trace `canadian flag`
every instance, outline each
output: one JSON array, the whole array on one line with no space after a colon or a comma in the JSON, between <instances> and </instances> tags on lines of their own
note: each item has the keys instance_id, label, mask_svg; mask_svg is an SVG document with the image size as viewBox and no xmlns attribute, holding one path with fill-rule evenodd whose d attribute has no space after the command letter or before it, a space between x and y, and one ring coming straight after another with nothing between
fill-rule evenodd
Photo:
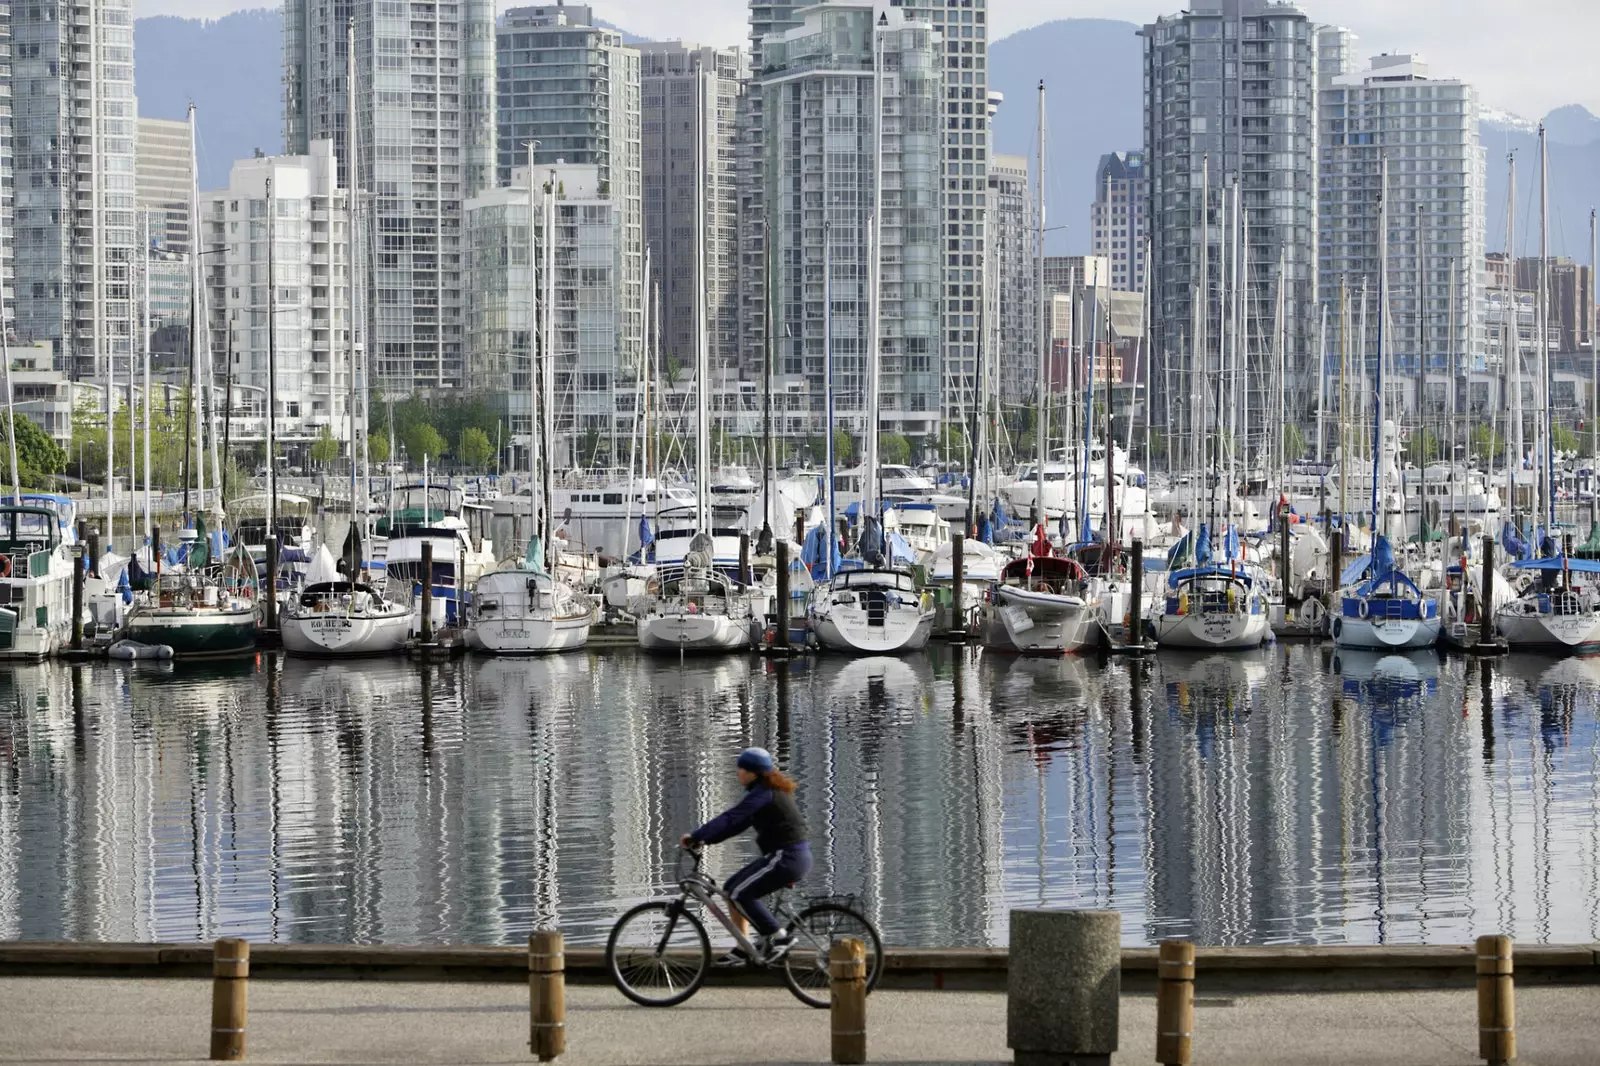
<instances>
[{"instance_id":1,"label":"canadian flag","mask_svg":"<svg viewBox=\"0 0 1600 1066\"><path fill-rule=\"evenodd\" d=\"M1025 576L1031 577L1033 569L1033 557L1031 553L1026 559L1025 570Z\"/></svg>"}]
</instances>

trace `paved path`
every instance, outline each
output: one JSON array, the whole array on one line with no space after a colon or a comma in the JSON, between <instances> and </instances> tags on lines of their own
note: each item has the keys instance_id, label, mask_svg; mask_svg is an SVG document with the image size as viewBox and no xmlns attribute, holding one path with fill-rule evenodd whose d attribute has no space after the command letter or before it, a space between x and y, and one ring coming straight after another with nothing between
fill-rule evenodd
<instances>
[{"instance_id":1,"label":"paved path","mask_svg":"<svg viewBox=\"0 0 1600 1066\"><path fill-rule=\"evenodd\" d=\"M248 1061L266 1063L528 1063L527 991L520 986L375 982L256 981L250 989ZM1475 1000L1469 991L1259 996L1199 1001L1195 1062L1239 1066L1294 1061L1297 1066L1379 1064L1467 1066L1476 1062ZM574 1064L731 1064L828 1063L828 1014L801 1006L781 989L708 989L682 1007L661 1011L633 1007L608 987L569 986L569 1053L559 1061ZM210 983L199 980L4 978L0 980L0 1062L202 1062L208 1039ZM1007 1063L1004 996L997 993L881 992L869 1000L869 1059L874 1062ZM1525 988L1518 992L1519 1066L1590 1066L1600 1053L1600 988ZM1123 1002L1119 1063L1153 1063L1154 999L1129 995Z\"/></svg>"}]
</instances>

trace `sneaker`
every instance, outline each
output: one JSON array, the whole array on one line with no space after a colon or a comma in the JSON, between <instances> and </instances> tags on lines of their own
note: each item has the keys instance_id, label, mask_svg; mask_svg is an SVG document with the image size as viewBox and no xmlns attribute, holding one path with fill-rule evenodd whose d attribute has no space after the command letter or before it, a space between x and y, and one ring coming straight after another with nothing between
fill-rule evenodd
<instances>
[{"instance_id":1,"label":"sneaker","mask_svg":"<svg viewBox=\"0 0 1600 1066\"><path fill-rule=\"evenodd\" d=\"M713 966L719 968L735 968L749 966L751 961L742 948L736 946L728 952L714 961Z\"/></svg>"},{"instance_id":2,"label":"sneaker","mask_svg":"<svg viewBox=\"0 0 1600 1066\"><path fill-rule=\"evenodd\" d=\"M793 946L793 934L785 930L779 930L768 936L763 938L759 946L762 951L762 960L764 964L771 965L776 963L784 958Z\"/></svg>"}]
</instances>

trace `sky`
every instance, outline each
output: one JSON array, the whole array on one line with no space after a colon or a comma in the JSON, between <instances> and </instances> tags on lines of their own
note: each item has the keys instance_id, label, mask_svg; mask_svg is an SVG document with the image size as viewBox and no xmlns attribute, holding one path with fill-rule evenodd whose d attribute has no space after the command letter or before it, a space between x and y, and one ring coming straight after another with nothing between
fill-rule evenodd
<instances>
[{"instance_id":1,"label":"sky","mask_svg":"<svg viewBox=\"0 0 1600 1066\"><path fill-rule=\"evenodd\" d=\"M1556 107L1577 103L1600 115L1600 77L1591 66L1592 52L1600 38L1600 0L1357 0L1300 0L1312 19L1347 26L1359 36L1359 49L1367 55L1398 51L1420 52L1429 61L1436 76L1464 78L1478 86L1483 105L1538 119ZM598 16L643 37L692 39L707 44L744 44L747 36L747 0L592 0ZM1187 7L1185 0L989 0L992 40L1056 18L1095 17L1140 22ZM271 6L258 0L135 0L136 14L216 18L235 10ZM499 8L517 5L498 0Z\"/></svg>"}]
</instances>

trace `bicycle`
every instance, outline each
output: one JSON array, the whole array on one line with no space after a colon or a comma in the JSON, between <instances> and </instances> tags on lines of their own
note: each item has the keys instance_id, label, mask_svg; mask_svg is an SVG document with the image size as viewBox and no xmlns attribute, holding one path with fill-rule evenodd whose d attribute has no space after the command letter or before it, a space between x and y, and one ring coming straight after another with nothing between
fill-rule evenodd
<instances>
[{"instance_id":1,"label":"bicycle","mask_svg":"<svg viewBox=\"0 0 1600 1066\"><path fill-rule=\"evenodd\" d=\"M692 870L678 879L679 894L674 899L643 902L624 913L612 929L606 947L606 965L619 992L638 1005L664 1008L685 1002L701 988L712 966L712 949L705 923L691 907L697 903L712 915L732 937L755 969L780 968L787 987L799 1000L817 1009L830 1006L829 950L836 939L858 937L866 947L868 993L875 987L882 969L883 949L877 928L853 906L833 899L817 900L795 913L779 893L771 904L782 931L793 938L779 958L761 962L756 946L731 918L733 903L716 881L701 871L703 849L681 849L693 859Z\"/></svg>"}]
</instances>

